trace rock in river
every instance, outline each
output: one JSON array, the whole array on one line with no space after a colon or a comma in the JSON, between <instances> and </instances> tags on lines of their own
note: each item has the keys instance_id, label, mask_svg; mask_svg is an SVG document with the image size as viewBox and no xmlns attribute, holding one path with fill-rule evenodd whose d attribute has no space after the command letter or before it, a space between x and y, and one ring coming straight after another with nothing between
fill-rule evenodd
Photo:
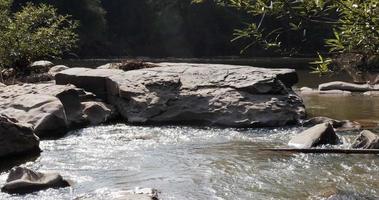
<instances>
[{"instance_id":1,"label":"rock in river","mask_svg":"<svg viewBox=\"0 0 379 200\"><path fill-rule=\"evenodd\" d=\"M293 146L297 148L307 148L316 147L320 145L327 144L337 144L339 143L339 139L330 123L323 123L312 127L295 136L290 140L289 145L289 146Z\"/></svg>"},{"instance_id":2,"label":"rock in river","mask_svg":"<svg viewBox=\"0 0 379 200\"><path fill-rule=\"evenodd\" d=\"M375 91L379 91L379 85L362 84L358 84L350 83L340 81L337 81L333 82L326 83L319 85L319 91L326 90L340 90L354 92L360 92Z\"/></svg>"},{"instance_id":3,"label":"rock in river","mask_svg":"<svg viewBox=\"0 0 379 200\"><path fill-rule=\"evenodd\" d=\"M280 126L296 123L305 116L303 101L292 91L291 86L298 80L295 71L288 69L271 69L241 66L210 64L162 63L156 63L154 68L125 71L114 69L98 69L72 68L61 72L56 75L56 84L73 84L88 91L92 92L117 108L119 112L128 122L149 124L154 123L203 123L211 125L217 125L235 127L245 127Z\"/></svg>"},{"instance_id":4,"label":"rock in river","mask_svg":"<svg viewBox=\"0 0 379 200\"><path fill-rule=\"evenodd\" d=\"M0 87L0 114L13 118L19 121L19 122L31 124L36 135L44 137L49 137L63 134L73 127L80 125L88 124L95 120L87 118L83 111L82 101L81 96L87 93L81 89L76 88L72 85L57 85L50 83L46 84L34 84L12 85L4 87ZM98 122L108 118L103 116L102 119L98 119L97 122Z\"/></svg>"},{"instance_id":5,"label":"rock in river","mask_svg":"<svg viewBox=\"0 0 379 200\"><path fill-rule=\"evenodd\" d=\"M39 145L39 139L35 134L34 136L33 130L29 124L23 124L19 123L14 119L12 119L0 114L0 157L7 157L15 155L27 154L36 153L40 152Z\"/></svg>"},{"instance_id":6,"label":"rock in river","mask_svg":"<svg viewBox=\"0 0 379 200\"><path fill-rule=\"evenodd\" d=\"M22 167L14 167L10 172L7 179L5 185L1 189L2 192L13 194L25 194L47 189L52 188L59 188L66 187L70 186L68 182L62 178L62 176L57 173L44 173L38 172Z\"/></svg>"},{"instance_id":7,"label":"rock in river","mask_svg":"<svg viewBox=\"0 0 379 200\"><path fill-rule=\"evenodd\" d=\"M371 131L365 130L360 133L360 134L355 140L352 145L352 148L371 149L379 149L379 136Z\"/></svg>"}]
</instances>

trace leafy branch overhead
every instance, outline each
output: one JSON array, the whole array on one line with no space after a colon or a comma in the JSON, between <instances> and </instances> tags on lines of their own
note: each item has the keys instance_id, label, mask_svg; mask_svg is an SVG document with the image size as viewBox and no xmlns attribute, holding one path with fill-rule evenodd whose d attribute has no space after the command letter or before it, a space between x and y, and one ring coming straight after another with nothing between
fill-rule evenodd
<instances>
[{"instance_id":1,"label":"leafy branch overhead","mask_svg":"<svg viewBox=\"0 0 379 200\"><path fill-rule=\"evenodd\" d=\"M356 53L368 55L379 55L379 2L376 0L291 0L214 0L220 5L242 10L251 16L251 22L246 23L245 27L241 29L235 30L235 40L242 40L247 44L245 50L254 45L259 45L267 49L273 49L285 54L297 53L303 47L310 44L306 42L313 40L316 37L315 30L325 30L323 37L325 47L332 53ZM300 44L297 49L292 49L294 41ZM201 2L205 0L197 0L196 3ZM333 34L326 35L329 32Z\"/></svg>"},{"instance_id":2,"label":"leafy branch overhead","mask_svg":"<svg viewBox=\"0 0 379 200\"><path fill-rule=\"evenodd\" d=\"M51 6L42 4L40 5L34 5L29 3L21 9L22 10L11 15L10 10L11 1L2 1L0 5L0 15L1 19L0 30L0 67L7 67L20 68L25 67L34 60L49 57L57 57L75 47L78 40L78 37L75 31L78 26L77 22L70 20L70 16L57 14L56 9Z\"/></svg>"}]
</instances>

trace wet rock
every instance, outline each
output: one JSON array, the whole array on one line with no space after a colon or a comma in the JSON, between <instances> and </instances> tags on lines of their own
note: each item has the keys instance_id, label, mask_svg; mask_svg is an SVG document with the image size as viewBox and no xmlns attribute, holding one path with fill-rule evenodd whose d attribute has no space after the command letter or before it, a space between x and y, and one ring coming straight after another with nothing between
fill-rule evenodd
<instances>
[{"instance_id":1,"label":"wet rock","mask_svg":"<svg viewBox=\"0 0 379 200\"><path fill-rule=\"evenodd\" d=\"M302 125L306 127L308 127L323 123L328 123L332 124L333 128L340 129L357 129L361 127L359 123L355 122L352 122L348 120L337 120L326 117L316 117L303 121Z\"/></svg>"},{"instance_id":2,"label":"wet rock","mask_svg":"<svg viewBox=\"0 0 379 200\"><path fill-rule=\"evenodd\" d=\"M135 188L137 189L126 191L119 195L120 197L115 199L126 200L156 200L160 199L158 197L159 191L155 189L149 188Z\"/></svg>"},{"instance_id":3,"label":"wet rock","mask_svg":"<svg viewBox=\"0 0 379 200\"><path fill-rule=\"evenodd\" d=\"M34 134L30 124L25 124L19 123L15 120L0 114L0 157L7 157L15 155L23 155L34 154L40 152L39 145L39 138Z\"/></svg>"},{"instance_id":4,"label":"wet rock","mask_svg":"<svg viewBox=\"0 0 379 200\"><path fill-rule=\"evenodd\" d=\"M101 102L84 102L82 103L83 109L83 114L85 115L84 118L87 119L90 124L98 124L106 122L112 115L112 110L111 106L105 104Z\"/></svg>"},{"instance_id":5,"label":"wet rock","mask_svg":"<svg viewBox=\"0 0 379 200\"><path fill-rule=\"evenodd\" d=\"M96 69L74 68L56 74L56 84L73 84L88 91L92 92L102 99L115 106L124 119L132 123L142 123L146 124L157 123L202 123L214 125L237 127L245 127L280 126L297 123L305 114L303 101L290 89L294 82L295 71L288 69L270 69L242 66L207 64L163 63L156 63L160 67L127 71L112 69Z\"/></svg>"},{"instance_id":6,"label":"wet rock","mask_svg":"<svg viewBox=\"0 0 379 200\"><path fill-rule=\"evenodd\" d=\"M47 189L52 188L59 188L66 187L70 186L68 182L62 178L62 176L57 173L44 173L38 172L22 167L14 167L10 172L7 179L5 185L1 189L2 192L13 194L25 194Z\"/></svg>"},{"instance_id":7,"label":"wet rock","mask_svg":"<svg viewBox=\"0 0 379 200\"><path fill-rule=\"evenodd\" d=\"M352 148L369 149L379 149L379 136L371 131L365 130L360 133L360 134L355 140L352 145Z\"/></svg>"},{"instance_id":8,"label":"wet rock","mask_svg":"<svg viewBox=\"0 0 379 200\"><path fill-rule=\"evenodd\" d=\"M48 72L49 75L53 77L58 73L61 71L63 71L70 68L66 67L68 66L61 65L58 65L51 67Z\"/></svg>"},{"instance_id":9,"label":"wet rock","mask_svg":"<svg viewBox=\"0 0 379 200\"><path fill-rule=\"evenodd\" d=\"M329 144L334 145L339 143L340 141L333 128L331 124L329 123L323 123L312 127L295 136L290 140L289 145L298 148L307 148L316 147L322 145Z\"/></svg>"},{"instance_id":10,"label":"wet rock","mask_svg":"<svg viewBox=\"0 0 379 200\"><path fill-rule=\"evenodd\" d=\"M340 90L354 92L358 92L375 91L379 91L379 85L361 84L356 84L339 81L335 81L335 82L326 83L319 85L319 89L320 91L329 90Z\"/></svg>"},{"instance_id":11,"label":"wet rock","mask_svg":"<svg viewBox=\"0 0 379 200\"><path fill-rule=\"evenodd\" d=\"M338 95L347 96L351 95L351 93L350 91L338 90L317 90L307 87L304 87L300 88L300 94L305 95Z\"/></svg>"},{"instance_id":12,"label":"wet rock","mask_svg":"<svg viewBox=\"0 0 379 200\"><path fill-rule=\"evenodd\" d=\"M300 94L305 95L337 95L348 96L352 94L350 91L336 90L316 90L311 88L305 87L304 87L300 89Z\"/></svg>"}]
</instances>

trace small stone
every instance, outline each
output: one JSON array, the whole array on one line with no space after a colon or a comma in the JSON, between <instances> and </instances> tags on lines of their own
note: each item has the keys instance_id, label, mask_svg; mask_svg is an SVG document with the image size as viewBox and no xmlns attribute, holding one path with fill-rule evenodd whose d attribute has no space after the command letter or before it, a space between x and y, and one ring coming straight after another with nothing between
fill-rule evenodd
<instances>
[{"instance_id":1,"label":"small stone","mask_svg":"<svg viewBox=\"0 0 379 200\"><path fill-rule=\"evenodd\" d=\"M66 187L70 186L68 182L62 178L62 176L57 173L43 173L34 171L27 168L21 167L14 167L10 172L7 179L5 185L1 189L1 191L11 194L25 194L47 189L52 188L59 188Z\"/></svg>"}]
</instances>

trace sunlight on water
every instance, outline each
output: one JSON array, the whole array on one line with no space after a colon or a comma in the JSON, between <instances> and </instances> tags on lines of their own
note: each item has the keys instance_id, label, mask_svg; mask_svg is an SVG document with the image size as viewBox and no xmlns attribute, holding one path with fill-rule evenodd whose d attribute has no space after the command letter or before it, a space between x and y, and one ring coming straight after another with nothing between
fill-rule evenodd
<instances>
[{"instance_id":1,"label":"sunlight on water","mask_svg":"<svg viewBox=\"0 0 379 200\"><path fill-rule=\"evenodd\" d=\"M325 199L324 195L330 191L339 190L360 198L379 199L379 160L377 155L319 155L291 154L264 152L257 150L261 148L285 146L290 138L302 128L255 129L229 129L182 127L171 126L167 127L141 127L118 124L88 128L72 132L67 136L61 139L53 141L41 141L41 147L44 151L36 161L24 164L33 169L44 171L56 171L75 183L74 187L56 190L48 190L25 196L11 196L0 192L0 199L112 199L121 196L122 192L137 187L145 187L156 188L161 191L160 199L321 199ZM350 141L354 133L343 133L344 141ZM5 182L7 172L0 174L0 185Z\"/></svg>"}]
</instances>

